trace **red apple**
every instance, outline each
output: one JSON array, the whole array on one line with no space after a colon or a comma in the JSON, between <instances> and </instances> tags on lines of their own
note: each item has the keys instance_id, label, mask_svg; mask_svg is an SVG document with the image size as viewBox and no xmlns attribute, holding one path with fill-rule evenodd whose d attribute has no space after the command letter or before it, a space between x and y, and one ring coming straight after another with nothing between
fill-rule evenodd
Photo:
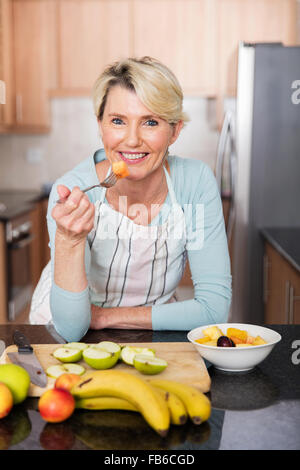
<instances>
[{"instance_id":1,"label":"red apple","mask_svg":"<svg viewBox=\"0 0 300 470\"><path fill-rule=\"evenodd\" d=\"M63 389L69 391L71 391L71 389L75 384L81 380L81 378L78 374L66 373L60 376L56 379L54 387L58 389Z\"/></svg>"},{"instance_id":2,"label":"red apple","mask_svg":"<svg viewBox=\"0 0 300 470\"><path fill-rule=\"evenodd\" d=\"M69 391L61 389L55 388L46 391L40 398L38 404L38 408L43 419L48 422L61 422L65 420L71 416L75 408L75 402L74 398Z\"/></svg>"},{"instance_id":3,"label":"red apple","mask_svg":"<svg viewBox=\"0 0 300 470\"><path fill-rule=\"evenodd\" d=\"M0 418L3 418L9 414L13 406L13 396L10 390L7 385L2 382L0 382Z\"/></svg>"}]
</instances>

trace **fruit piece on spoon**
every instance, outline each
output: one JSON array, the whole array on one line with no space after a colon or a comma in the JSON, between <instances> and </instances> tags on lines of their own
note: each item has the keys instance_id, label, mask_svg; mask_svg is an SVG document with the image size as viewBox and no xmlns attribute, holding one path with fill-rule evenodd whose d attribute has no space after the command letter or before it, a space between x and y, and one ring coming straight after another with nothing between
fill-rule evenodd
<instances>
[{"instance_id":1,"label":"fruit piece on spoon","mask_svg":"<svg viewBox=\"0 0 300 470\"><path fill-rule=\"evenodd\" d=\"M124 161L120 161L112 163L112 170L118 179L124 178L128 176L129 176L130 173L126 164Z\"/></svg>"}]
</instances>

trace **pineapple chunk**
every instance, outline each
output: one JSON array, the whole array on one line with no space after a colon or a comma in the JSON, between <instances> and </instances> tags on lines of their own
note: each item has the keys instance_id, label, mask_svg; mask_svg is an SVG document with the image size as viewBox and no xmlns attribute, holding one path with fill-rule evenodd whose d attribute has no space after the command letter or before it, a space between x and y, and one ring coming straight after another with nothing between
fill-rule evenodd
<instances>
[{"instance_id":1,"label":"pineapple chunk","mask_svg":"<svg viewBox=\"0 0 300 470\"><path fill-rule=\"evenodd\" d=\"M254 342L255 338L252 336L248 335L247 338L246 342L250 344L252 344Z\"/></svg>"},{"instance_id":2,"label":"pineapple chunk","mask_svg":"<svg viewBox=\"0 0 300 470\"><path fill-rule=\"evenodd\" d=\"M211 326L213 327L209 327L202 331L205 336L208 336L212 339L210 340L217 340L220 336L224 336L223 331L222 333L221 329L216 326Z\"/></svg>"},{"instance_id":3,"label":"pineapple chunk","mask_svg":"<svg viewBox=\"0 0 300 470\"><path fill-rule=\"evenodd\" d=\"M253 344L245 343L240 343L235 345L237 346L235 347L251 347L252 345Z\"/></svg>"},{"instance_id":4,"label":"pineapple chunk","mask_svg":"<svg viewBox=\"0 0 300 470\"><path fill-rule=\"evenodd\" d=\"M211 338L209 336L205 336L202 338L196 339L195 341L200 344L204 344L209 341L211 341Z\"/></svg>"},{"instance_id":5,"label":"pineapple chunk","mask_svg":"<svg viewBox=\"0 0 300 470\"><path fill-rule=\"evenodd\" d=\"M259 336L256 336L252 344L253 346L266 344L268 343Z\"/></svg>"},{"instance_id":6,"label":"pineapple chunk","mask_svg":"<svg viewBox=\"0 0 300 470\"><path fill-rule=\"evenodd\" d=\"M204 343L204 345L209 346L215 346L216 348L217 344L217 340L210 340L212 341L208 341Z\"/></svg>"},{"instance_id":7,"label":"pineapple chunk","mask_svg":"<svg viewBox=\"0 0 300 470\"><path fill-rule=\"evenodd\" d=\"M246 330L242 330L235 328L228 328L227 331L227 336L230 338L232 338L232 336L239 339L242 343L246 343L247 338L248 334Z\"/></svg>"}]
</instances>

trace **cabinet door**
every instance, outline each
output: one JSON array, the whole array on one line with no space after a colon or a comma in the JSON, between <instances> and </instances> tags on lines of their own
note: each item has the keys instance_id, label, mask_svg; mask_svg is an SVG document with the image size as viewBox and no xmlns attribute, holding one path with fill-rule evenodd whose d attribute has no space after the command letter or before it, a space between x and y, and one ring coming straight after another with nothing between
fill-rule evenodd
<instances>
[{"instance_id":1,"label":"cabinet door","mask_svg":"<svg viewBox=\"0 0 300 470\"><path fill-rule=\"evenodd\" d=\"M134 55L138 57L149 55L161 61L171 68L177 77L185 93L207 96L214 96L216 92L216 44L215 35L216 1L212 0L133 0L133 35Z\"/></svg>"},{"instance_id":2,"label":"cabinet door","mask_svg":"<svg viewBox=\"0 0 300 470\"><path fill-rule=\"evenodd\" d=\"M50 112L48 94L48 77L49 73L48 66L48 35L47 31L48 23L48 17L50 9L53 5L47 1L23 0L13 0L14 49L15 91L16 111L15 120L17 127L34 127L37 129L46 130L50 123Z\"/></svg>"},{"instance_id":3,"label":"cabinet door","mask_svg":"<svg viewBox=\"0 0 300 470\"><path fill-rule=\"evenodd\" d=\"M2 104L2 99L0 106L0 125L6 126L12 124L13 120L13 108L12 101L13 93L12 60L12 6L10 0L0 0L0 79L2 82L0 86L0 92L4 92L4 86L5 88L5 103Z\"/></svg>"},{"instance_id":4,"label":"cabinet door","mask_svg":"<svg viewBox=\"0 0 300 470\"><path fill-rule=\"evenodd\" d=\"M59 61L58 70L58 87L61 94L91 94L91 89L95 81L106 65L121 58L130 55L130 41L129 0L100 0L96 1L90 0L60 0L58 4Z\"/></svg>"},{"instance_id":5,"label":"cabinet door","mask_svg":"<svg viewBox=\"0 0 300 470\"><path fill-rule=\"evenodd\" d=\"M290 265L287 270L287 276L289 283L289 324L300 324L300 274L294 267Z\"/></svg>"},{"instance_id":6,"label":"cabinet door","mask_svg":"<svg viewBox=\"0 0 300 470\"><path fill-rule=\"evenodd\" d=\"M238 47L239 41L252 42L282 42L286 45L292 45L296 43L297 34L296 29L296 0L218 0L218 21L217 25L218 45L218 86L220 95L236 95L238 52Z\"/></svg>"},{"instance_id":7,"label":"cabinet door","mask_svg":"<svg viewBox=\"0 0 300 470\"><path fill-rule=\"evenodd\" d=\"M264 315L264 321L268 324L289 324L289 284L285 272L286 266L285 262L279 253L268 243L265 244L264 267L264 300L265 304Z\"/></svg>"}]
</instances>

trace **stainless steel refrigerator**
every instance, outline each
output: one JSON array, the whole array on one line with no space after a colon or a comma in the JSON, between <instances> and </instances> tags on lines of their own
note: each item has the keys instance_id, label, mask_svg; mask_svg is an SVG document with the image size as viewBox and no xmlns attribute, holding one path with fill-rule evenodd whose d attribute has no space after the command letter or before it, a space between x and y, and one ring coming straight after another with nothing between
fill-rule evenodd
<instances>
[{"instance_id":1,"label":"stainless steel refrigerator","mask_svg":"<svg viewBox=\"0 0 300 470\"><path fill-rule=\"evenodd\" d=\"M239 45L237 98L235 112L230 112L225 115L224 123L220 138L216 169L216 175L221 191L225 152L229 154L231 206L227 231L229 240L232 245L233 265L233 294L230 321L263 324L263 240L260 234L260 229L268 227L300 227L300 47L285 47L279 43L248 44L243 42Z\"/></svg>"}]
</instances>

